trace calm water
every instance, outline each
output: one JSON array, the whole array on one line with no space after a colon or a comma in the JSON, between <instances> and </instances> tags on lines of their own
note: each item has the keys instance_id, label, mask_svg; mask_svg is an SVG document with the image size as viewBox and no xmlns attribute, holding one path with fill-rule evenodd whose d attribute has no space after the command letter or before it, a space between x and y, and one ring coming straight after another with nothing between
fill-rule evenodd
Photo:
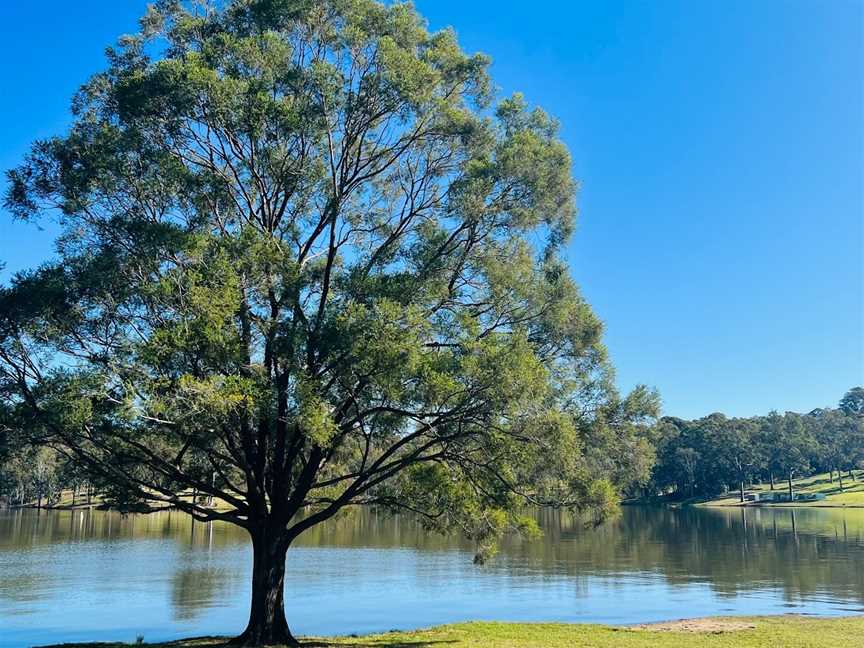
<instances>
[{"instance_id":1,"label":"calm water","mask_svg":"<svg viewBox=\"0 0 864 648\"><path fill-rule=\"evenodd\" d=\"M302 537L289 553L286 604L291 629L302 634L340 634L403 629L471 619L587 621L621 624L714 614L763 614L793 612L829 615L864 612L864 510L757 510L662 509L631 507L616 520L589 531L568 516L543 515L544 538L530 542L510 541L493 561L482 567L472 565L472 548L458 539L429 536L408 520L394 520L368 512L345 516ZM71 512L0 511L0 647L13 648L60 641L133 640L140 634L151 641L201 634L233 634L243 629L247 613L252 550L243 532L227 525L195 523L180 513L122 517L116 513L79 511Z\"/></svg>"}]
</instances>

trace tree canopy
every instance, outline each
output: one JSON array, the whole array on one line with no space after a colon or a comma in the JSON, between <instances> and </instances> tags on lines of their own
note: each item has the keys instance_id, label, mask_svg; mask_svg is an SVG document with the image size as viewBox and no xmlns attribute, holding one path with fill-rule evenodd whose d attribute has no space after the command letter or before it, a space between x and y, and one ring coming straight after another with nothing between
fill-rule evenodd
<instances>
[{"instance_id":1,"label":"tree canopy","mask_svg":"<svg viewBox=\"0 0 864 648\"><path fill-rule=\"evenodd\" d=\"M845 414L851 416L864 416L864 387L859 386L851 389L844 395L839 404L839 409Z\"/></svg>"},{"instance_id":2,"label":"tree canopy","mask_svg":"<svg viewBox=\"0 0 864 648\"><path fill-rule=\"evenodd\" d=\"M435 529L459 528L477 541L479 559L492 552L496 536L507 530L532 531L521 509L527 504L565 506L607 515L635 475L647 480L651 449L641 439L656 410L656 397L642 388L626 399L615 394L599 321L574 285L559 251L573 230L575 189L569 156L553 119L518 96L496 101L485 56L464 54L451 30L430 33L412 6L361 0L235 0L216 7L163 0L152 5L136 33L108 51L108 68L86 83L74 100L74 122L67 134L37 142L20 166L9 172L5 206L19 219L55 218L63 225L56 261L17 276L0 293L0 386L12 426L73 459L106 486L108 499L122 509L177 506L201 520L223 520L249 529L255 553L250 623L239 644L291 643L282 603L285 553L296 536L352 504L414 512ZM189 488L218 502L187 497ZM604 449L627 449L612 461Z\"/></svg>"}]
</instances>

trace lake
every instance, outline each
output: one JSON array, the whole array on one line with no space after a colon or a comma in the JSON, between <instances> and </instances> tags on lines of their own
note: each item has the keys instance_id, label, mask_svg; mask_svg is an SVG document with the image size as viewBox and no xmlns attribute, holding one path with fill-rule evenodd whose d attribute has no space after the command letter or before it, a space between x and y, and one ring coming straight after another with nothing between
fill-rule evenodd
<instances>
[{"instance_id":1,"label":"lake","mask_svg":"<svg viewBox=\"0 0 864 648\"><path fill-rule=\"evenodd\" d=\"M592 529L567 514L539 513L545 536L535 541L507 540L497 556L484 566L472 565L473 547L459 538L429 535L407 518L393 519L368 510L346 515L303 535L289 552L285 608L294 634L343 634L404 629L475 619L592 622L624 624L709 615L800 613L843 616L864 611L864 509L734 509L625 507L620 517ZM148 642L204 634L236 634L243 630L248 612L251 547L243 531L221 523L201 524L178 512L125 516L110 511L0 511L0 646L11 648L63 641L112 640L133 642L141 634Z\"/></svg>"}]
</instances>

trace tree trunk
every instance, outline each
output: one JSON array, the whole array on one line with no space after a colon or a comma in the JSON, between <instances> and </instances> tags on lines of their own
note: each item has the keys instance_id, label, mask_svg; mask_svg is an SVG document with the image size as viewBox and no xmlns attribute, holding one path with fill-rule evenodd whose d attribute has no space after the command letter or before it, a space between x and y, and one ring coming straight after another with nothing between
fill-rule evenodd
<instances>
[{"instance_id":1,"label":"tree trunk","mask_svg":"<svg viewBox=\"0 0 864 648\"><path fill-rule=\"evenodd\" d=\"M788 475L788 489L790 500L790 502L794 501L794 494L792 480L792 474L791 471Z\"/></svg>"},{"instance_id":2,"label":"tree trunk","mask_svg":"<svg viewBox=\"0 0 864 648\"><path fill-rule=\"evenodd\" d=\"M740 490L739 489L740 497L740 502L744 504L745 498L744 494L745 486L744 482L743 480L739 482Z\"/></svg>"},{"instance_id":3,"label":"tree trunk","mask_svg":"<svg viewBox=\"0 0 864 648\"><path fill-rule=\"evenodd\" d=\"M838 469L837 472L838 473L839 485L840 492L844 491L842 471Z\"/></svg>"},{"instance_id":4,"label":"tree trunk","mask_svg":"<svg viewBox=\"0 0 864 648\"><path fill-rule=\"evenodd\" d=\"M251 530L253 549L253 566L251 603L249 620L246 630L230 643L234 646L300 646L299 642L292 635L287 624L284 608L284 583L286 555L289 543L283 531L265 527Z\"/></svg>"},{"instance_id":5,"label":"tree trunk","mask_svg":"<svg viewBox=\"0 0 864 648\"><path fill-rule=\"evenodd\" d=\"M211 488L215 488L216 473L215 471L211 473ZM213 505L213 496L211 492L208 496L207 503L208 507Z\"/></svg>"},{"instance_id":6,"label":"tree trunk","mask_svg":"<svg viewBox=\"0 0 864 648\"><path fill-rule=\"evenodd\" d=\"M770 486L770 490L773 491L775 490L775 486L774 477L773 471L769 473Z\"/></svg>"}]
</instances>

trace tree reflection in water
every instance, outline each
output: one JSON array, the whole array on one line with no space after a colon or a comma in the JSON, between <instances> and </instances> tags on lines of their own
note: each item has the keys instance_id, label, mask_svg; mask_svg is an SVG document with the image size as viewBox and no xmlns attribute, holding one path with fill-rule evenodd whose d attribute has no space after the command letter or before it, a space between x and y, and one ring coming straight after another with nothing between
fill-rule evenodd
<instances>
[{"instance_id":1,"label":"tree reflection in water","mask_svg":"<svg viewBox=\"0 0 864 648\"><path fill-rule=\"evenodd\" d=\"M480 568L470 565L473 547L462 539L429 534L409 518L392 518L369 510L348 512L302 536L288 567L289 609L327 629L336 615L328 608L357 609L358 619L371 618L386 596L397 602L401 627L470 617L523 618L633 622L692 614L668 597L679 588L685 597L701 596L702 607L693 606L692 613L752 613L788 607L823 613L859 611L864 603L864 509L729 509L625 507L620 517L595 528L565 512L542 511L536 513L546 534L536 541L507 540L495 560ZM85 623L84 612L68 604L70 590L133 616L148 619L150 631L169 636L233 630L245 616L246 583L252 557L244 531L221 523L201 524L178 512L125 516L105 511L24 511L0 511L0 627L37 627L60 610L68 610L68 624ZM363 630L357 622L332 632ZM308 617L312 608L321 608L321 619Z\"/></svg>"}]
</instances>

